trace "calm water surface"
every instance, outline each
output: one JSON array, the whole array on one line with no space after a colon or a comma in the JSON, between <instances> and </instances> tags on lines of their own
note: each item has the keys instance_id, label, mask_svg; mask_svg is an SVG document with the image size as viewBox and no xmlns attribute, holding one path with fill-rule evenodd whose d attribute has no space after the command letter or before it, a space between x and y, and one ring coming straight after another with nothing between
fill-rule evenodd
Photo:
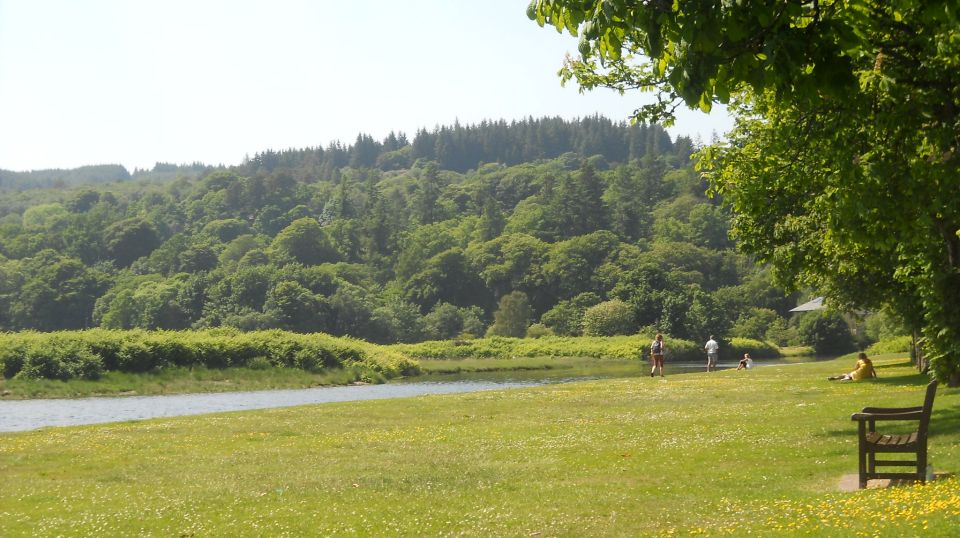
<instances>
[{"instance_id":1,"label":"calm water surface","mask_svg":"<svg viewBox=\"0 0 960 538\"><path fill-rule=\"evenodd\" d=\"M459 393L499 389L520 388L551 383L561 383L594 379L649 376L649 365L632 361L613 361L609 360L557 369L457 374L427 375L384 384L285 390L168 395L0 401L0 432L26 431L45 427L78 425L258 409L338 402L409 397L432 394ZM704 370L702 364L668 364L664 372L668 375ZM758 361L759 365L784 363L784 361ZM721 364L721 368L735 367L737 363ZM789 362L799 362L795 357Z\"/></svg>"}]
</instances>

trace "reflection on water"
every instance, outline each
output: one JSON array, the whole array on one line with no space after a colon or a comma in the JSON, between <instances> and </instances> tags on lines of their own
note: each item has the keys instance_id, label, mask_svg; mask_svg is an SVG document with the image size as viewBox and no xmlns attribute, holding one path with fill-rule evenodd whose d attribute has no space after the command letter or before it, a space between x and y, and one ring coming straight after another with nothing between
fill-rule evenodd
<instances>
[{"instance_id":1,"label":"reflection on water","mask_svg":"<svg viewBox=\"0 0 960 538\"><path fill-rule=\"evenodd\" d=\"M638 377L649 375L649 364L635 361L609 360L581 360L571 363L558 362L558 368L538 370L506 371L427 375L379 385L328 387L305 389L126 397L0 401L0 432L24 431L53 426L66 426L223 412L338 402L408 397L431 394L458 393L497 389L529 387L540 384L569 382L593 379ZM704 370L704 364L668 364L664 367L667 375ZM781 364L785 361L758 361L758 367L767 364ZM736 367L734 363L719 365L723 368ZM795 357L788 362L799 362Z\"/></svg>"}]
</instances>

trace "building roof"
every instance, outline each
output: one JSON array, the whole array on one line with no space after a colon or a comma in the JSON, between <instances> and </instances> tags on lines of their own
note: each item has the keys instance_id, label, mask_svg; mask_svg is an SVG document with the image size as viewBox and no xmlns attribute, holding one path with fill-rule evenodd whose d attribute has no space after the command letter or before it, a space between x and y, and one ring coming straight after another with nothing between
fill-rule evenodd
<instances>
[{"instance_id":1,"label":"building roof","mask_svg":"<svg viewBox=\"0 0 960 538\"><path fill-rule=\"evenodd\" d=\"M824 308L824 297L818 297L814 299L798 306L790 310L790 312L801 312L819 310Z\"/></svg>"}]
</instances>

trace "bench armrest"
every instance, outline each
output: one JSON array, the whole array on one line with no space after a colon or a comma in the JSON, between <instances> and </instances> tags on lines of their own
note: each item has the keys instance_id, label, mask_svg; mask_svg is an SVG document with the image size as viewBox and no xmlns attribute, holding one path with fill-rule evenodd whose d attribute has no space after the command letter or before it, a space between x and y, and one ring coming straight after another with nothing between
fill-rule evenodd
<instances>
[{"instance_id":1,"label":"bench armrest","mask_svg":"<svg viewBox=\"0 0 960 538\"><path fill-rule=\"evenodd\" d=\"M916 407L894 408L866 407L861 410L861 413L878 413L882 414L893 413L901 413L922 411L923 407L921 406L914 406Z\"/></svg>"},{"instance_id":2,"label":"bench armrest","mask_svg":"<svg viewBox=\"0 0 960 538\"><path fill-rule=\"evenodd\" d=\"M864 412L856 413L851 416L851 420L857 421L878 420L920 420L924 414L918 410L911 410L906 412L885 412L881 413L873 412Z\"/></svg>"}]
</instances>

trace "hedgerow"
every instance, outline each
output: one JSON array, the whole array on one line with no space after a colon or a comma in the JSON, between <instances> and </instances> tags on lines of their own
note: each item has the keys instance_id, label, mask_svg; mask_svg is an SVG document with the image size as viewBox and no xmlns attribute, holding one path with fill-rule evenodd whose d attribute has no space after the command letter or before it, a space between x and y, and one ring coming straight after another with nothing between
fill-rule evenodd
<instances>
[{"instance_id":1,"label":"hedgerow","mask_svg":"<svg viewBox=\"0 0 960 538\"><path fill-rule=\"evenodd\" d=\"M869 346L865 351L869 354L898 353L905 353L910 352L913 340L911 336L900 336L879 341Z\"/></svg>"},{"instance_id":2,"label":"hedgerow","mask_svg":"<svg viewBox=\"0 0 960 538\"><path fill-rule=\"evenodd\" d=\"M276 367L300 368L310 371L341 368L359 369L361 378L373 380L415 373L419 370L417 363L399 351L354 339L333 337L323 333L303 334L277 330L248 332L231 329L215 329L203 331L161 331L92 329L84 331L0 333L0 370L5 377L61 379L81 378L96 379L105 371L148 372L170 367L204 366L209 368L240 367L252 365L260 369L266 364Z\"/></svg>"},{"instance_id":3,"label":"hedgerow","mask_svg":"<svg viewBox=\"0 0 960 538\"><path fill-rule=\"evenodd\" d=\"M731 339L727 348L730 352L730 356L721 348L721 355L738 359L742 357L744 353L750 353L752 358L765 358L780 357L779 349L769 343L762 341L746 338L735 337Z\"/></svg>"}]
</instances>

